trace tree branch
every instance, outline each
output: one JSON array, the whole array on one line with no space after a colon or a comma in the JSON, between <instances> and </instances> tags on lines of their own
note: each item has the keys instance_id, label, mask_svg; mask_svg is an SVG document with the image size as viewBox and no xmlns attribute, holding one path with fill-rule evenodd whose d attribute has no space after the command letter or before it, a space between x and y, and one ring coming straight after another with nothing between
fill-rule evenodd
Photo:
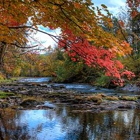
<instances>
[{"instance_id":1,"label":"tree branch","mask_svg":"<svg viewBox=\"0 0 140 140\"><path fill-rule=\"evenodd\" d=\"M119 29L120 27L120 30L126 42L129 43L129 42L124 33L123 32L122 28L117 20L115 21L117 22Z\"/></svg>"},{"instance_id":2,"label":"tree branch","mask_svg":"<svg viewBox=\"0 0 140 140\"><path fill-rule=\"evenodd\" d=\"M24 47L17 45L19 44L14 43L10 43L10 45L13 45L19 48L24 49L28 49L37 47L38 45L28 47Z\"/></svg>"}]
</instances>

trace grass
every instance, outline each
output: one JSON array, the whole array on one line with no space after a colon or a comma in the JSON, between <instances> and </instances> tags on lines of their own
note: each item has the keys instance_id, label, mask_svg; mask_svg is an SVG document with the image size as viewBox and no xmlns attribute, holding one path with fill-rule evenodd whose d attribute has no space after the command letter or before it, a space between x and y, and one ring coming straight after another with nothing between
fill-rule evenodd
<instances>
[{"instance_id":1,"label":"grass","mask_svg":"<svg viewBox=\"0 0 140 140\"><path fill-rule=\"evenodd\" d=\"M13 82L19 79L15 77L13 77L9 79L0 79L0 84L8 84Z\"/></svg>"},{"instance_id":2,"label":"grass","mask_svg":"<svg viewBox=\"0 0 140 140\"><path fill-rule=\"evenodd\" d=\"M0 91L0 98L5 98L9 96L13 96L15 94L13 93Z\"/></svg>"}]
</instances>

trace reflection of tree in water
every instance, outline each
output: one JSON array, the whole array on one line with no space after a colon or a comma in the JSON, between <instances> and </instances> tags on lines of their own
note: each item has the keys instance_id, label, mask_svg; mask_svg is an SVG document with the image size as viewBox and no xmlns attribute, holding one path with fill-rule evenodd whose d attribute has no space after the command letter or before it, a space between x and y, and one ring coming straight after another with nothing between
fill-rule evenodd
<instances>
[{"instance_id":1,"label":"reflection of tree in water","mask_svg":"<svg viewBox=\"0 0 140 140\"><path fill-rule=\"evenodd\" d=\"M49 128L51 128L53 132L53 130L54 130L52 126L50 126L49 122L53 121L55 126L58 126L60 131L58 134L60 135L63 133L64 135L62 140L106 140L104 139L111 140L125 140L138 139L140 136L140 111L135 110L125 111L119 111L104 113L72 113L70 108L64 107L54 110L48 110L44 111L43 118L49 121L43 121L42 119L41 123L38 123L35 128L30 128L28 122L22 123L23 120L25 116L27 116L26 112L20 111L22 112L17 112L13 110L7 110L4 112L0 114L2 114L0 122L0 132L2 135L2 137L0 137L0 140L10 139L15 140L25 140L32 139L36 140L38 137L39 132L43 132L45 128L45 133L43 133L44 140L48 140L46 136L45 138L45 134L50 133Z\"/></svg>"},{"instance_id":2,"label":"reflection of tree in water","mask_svg":"<svg viewBox=\"0 0 140 140\"><path fill-rule=\"evenodd\" d=\"M0 113L0 131L1 135L0 136L0 140L26 140L30 139L30 136L28 134L28 129L26 125L24 126L17 126L15 122L16 116L16 111L11 109L5 109L7 110L2 110Z\"/></svg>"},{"instance_id":3,"label":"reflection of tree in water","mask_svg":"<svg viewBox=\"0 0 140 140\"><path fill-rule=\"evenodd\" d=\"M103 113L93 114L89 113L85 115L86 114L84 114L79 115L83 118L81 120L83 123L83 131L79 137L79 140L91 140L97 139L102 140L106 139L113 140L124 140L137 139L138 136L140 136L139 132L139 127L140 115L137 114L135 110L131 111L122 112L117 111L118 115L117 113L116 119L114 116L116 115L115 112ZM127 120L126 119L125 116L127 115L128 116ZM127 125L126 122L126 121L127 121ZM82 138L83 136L83 139Z\"/></svg>"},{"instance_id":4,"label":"reflection of tree in water","mask_svg":"<svg viewBox=\"0 0 140 140\"><path fill-rule=\"evenodd\" d=\"M67 111L67 117L64 117L60 115L64 114L59 110L58 114L56 115L60 116L59 115L63 118L62 121L63 126L65 130L66 131L67 131L66 139L69 140L95 140L93 139L102 140L108 139L111 140L125 140L138 139L140 136L140 113L138 114L137 110L119 111L104 113L80 113L74 114ZM71 127L72 125L72 129Z\"/></svg>"}]
</instances>

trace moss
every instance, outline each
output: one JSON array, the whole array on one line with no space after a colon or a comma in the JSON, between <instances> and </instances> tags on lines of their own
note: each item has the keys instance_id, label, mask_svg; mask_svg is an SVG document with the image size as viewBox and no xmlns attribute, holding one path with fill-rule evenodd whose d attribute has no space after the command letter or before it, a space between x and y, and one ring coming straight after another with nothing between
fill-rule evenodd
<instances>
[{"instance_id":1,"label":"moss","mask_svg":"<svg viewBox=\"0 0 140 140\"><path fill-rule=\"evenodd\" d=\"M105 97L108 96L103 93L98 93L97 96L104 97Z\"/></svg>"},{"instance_id":2,"label":"moss","mask_svg":"<svg viewBox=\"0 0 140 140\"><path fill-rule=\"evenodd\" d=\"M78 101L85 101L85 98L81 96L75 96L74 99Z\"/></svg>"},{"instance_id":3,"label":"moss","mask_svg":"<svg viewBox=\"0 0 140 140\"><path fill-rule=\"evenodd\" d=\"M38 101L42 98L41 97L37 97L37 98L33 96L32 97L26 96L24 96L22 97L23 101L28 101L26 100L31 101L29 100L34 101Z\"/></svg>"},{"instance_id":4,"label":"moss","mask_svg":"<svg viewBox=\"0 0 140 140\"><path fill-rule=\"evenodd\" d=\"M102 96L99 94L95 95L92 95L87 97L86 100L89 101L98 102L102 102Z\"/></svg>"},{"instance_id":5,"label":"moss","mask_svg":"<svg viewBox=\"0 0 140 140\"><path fill-rule=\"evenodd\" d=\"M0 98L7 98L5 97L16 95L13 93L0 91Z\"/></svg>"},{"instance_id":6,"label":"moss","mask_svg":"<svg viewBox=\"0 0 140 140\"><path fill-rule=\"evenodd\" d=\"M31 97L24 99L23 98L23 102L28 102L26 101L31 102L38 101L34 98L29 98Z\"/></svg>"},{"instance_id":7,"label":"moss","mask_svg":"<svg viewBox=\"0 0 140 140\"><path fill-rule=\"evenodd\" d=\"M131 101L135 101L139 99L135 96L123 96L118 99L122 100Z\"/></svg>"},{"instance_id":8,"label":"moss","mask_svg":"<svg viewBox=\"0 0 140 140\"><path fill-rule=\"evenodd\" d=\"M106 96L105 98L106 100L110 100L114 101L119 100L119 98L115 96Z\"/></svg>"}]
</instances>

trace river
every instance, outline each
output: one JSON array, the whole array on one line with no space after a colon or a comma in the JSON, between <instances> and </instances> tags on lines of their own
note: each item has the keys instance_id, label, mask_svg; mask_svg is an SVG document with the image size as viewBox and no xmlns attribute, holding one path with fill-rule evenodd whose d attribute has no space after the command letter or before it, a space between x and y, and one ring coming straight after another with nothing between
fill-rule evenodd
<instances>
[{"instance_id":1,"label":"river","mask_svg":"<svg viewBox=\"0 0 140 140\"><path fill-rule=\"evenodd\" d=\"M4 112L5 114L3 119L1 119L0 126L4 140L140 140L140 110L127 110L113 111L98 113L92 113L88 112L84 113L75 113L71 111L72 109L71 107L64 104L53 104L48 101L44 103L56 109L40 110L14 110L8 109Z\"/></svg>"}]
</instances>

